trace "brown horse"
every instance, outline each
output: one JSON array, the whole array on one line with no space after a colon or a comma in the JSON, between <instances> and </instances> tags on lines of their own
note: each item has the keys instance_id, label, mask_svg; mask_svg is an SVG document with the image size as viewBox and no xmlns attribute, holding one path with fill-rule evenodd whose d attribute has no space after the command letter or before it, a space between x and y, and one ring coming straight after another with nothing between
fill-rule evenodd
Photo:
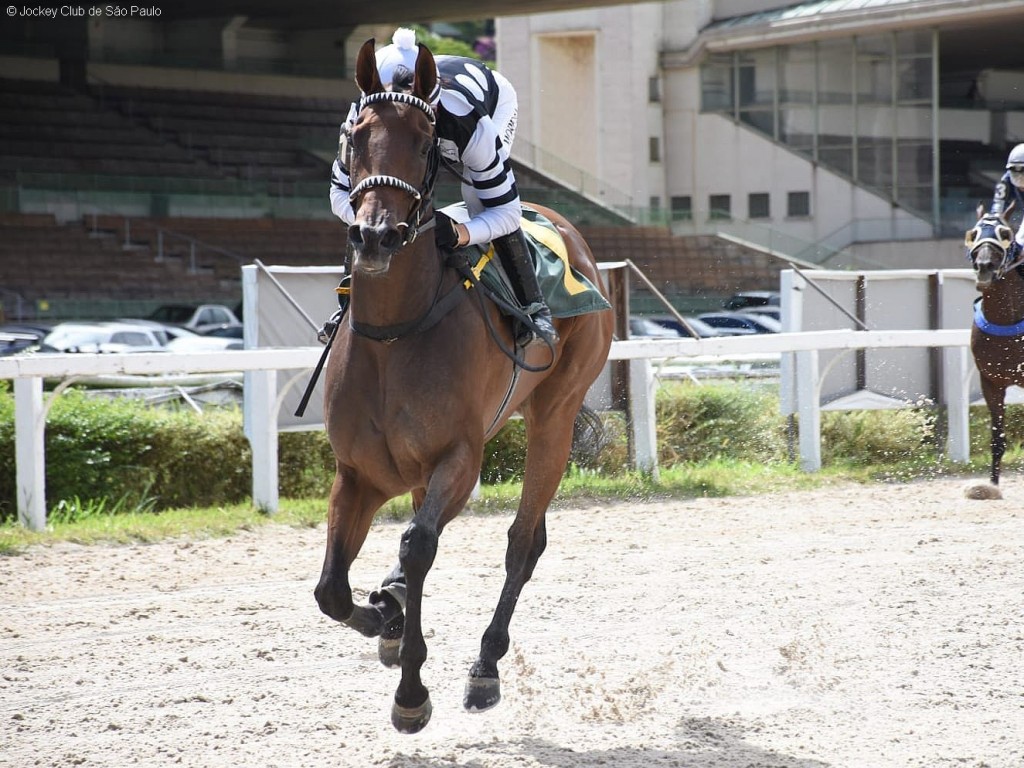
<instances>
[{"instance_id":1,"label":"brown horse","mask_svg":"<svg viewBox=\"0 0 1024 768\"><path fill-rule=\"evenodd\" d=\"M1024 264L1019 260L1009 264L1007 257L1013 234L1005 219L991 214L982 215L983 209L979 208L979 222L966 234L966 242L981 297L975 302L971 349L980 376L982 392L990 414L991 484L998 487L1001 463L1006 444L1004 425L1006 392L1010 385L1024 386Z\"/></svg>"},{"instance_id":2,"label":"brown horse","mask_svg":"<svg viewBox=\"0 0 1024 768\"><path fill-rule=\"evenodd\" d=\"M324 614L379 641L380 659L388 666L401 665L401 679L394 696L391 721L399 731L413 733L426 726L431 714L430 696L419 675L427 653L421 625L424 581L434 559L442 530L463 509L479 478L485 443L517 409L526 421L528 443L522 497L508 536L505 582L466 685L464 705L471 712L490 708L500 701L498 662L509 649L509 623L521 592L546 545L545 514L567 465L576 420L590 386L606 363L613 327L611 312L595 312L558 320L559 343L554 350L530 345L549 365L516 366L500 348L514 345L512 326L491 303L478 300L434 243L432 187L438 152L433 111L427 100L437 80L433 55L421 44L412 88L382 87L374 56L374 40L368 40L357 55L356 80L364 95L350 134L348 152L355 222L348 232L353 256L348 322L341 322L325 371L325 420L337 466L330 497L326 554L315 597ZM364 605L354 605L348 574L377 511L389 499L411 491L414 514L400 541L398 566ZM573 266L596 285L602 284L591 252L579 233L555 212L538 209L558 226Z\"/></svg>"}]
</instances>

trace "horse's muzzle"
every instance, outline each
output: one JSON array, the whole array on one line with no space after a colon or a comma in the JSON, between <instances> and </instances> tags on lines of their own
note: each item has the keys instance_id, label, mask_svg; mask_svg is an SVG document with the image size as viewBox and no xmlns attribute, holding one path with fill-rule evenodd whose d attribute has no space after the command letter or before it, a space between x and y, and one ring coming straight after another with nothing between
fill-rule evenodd
<instances>
[{"instance_id":1,"label":"horse's muzzle","mask_svg":"<svg viewBox=\"0 0 1024 768\"><path fill-rule=\"evenodd\" d=\"M355 256L353 268L370 274L386 271L389 267L391 258L403 245L403 235L399 229L384 223L374 225L357 223L349 227L349 241L352 245Z\"/></svg>"}]
</instances>

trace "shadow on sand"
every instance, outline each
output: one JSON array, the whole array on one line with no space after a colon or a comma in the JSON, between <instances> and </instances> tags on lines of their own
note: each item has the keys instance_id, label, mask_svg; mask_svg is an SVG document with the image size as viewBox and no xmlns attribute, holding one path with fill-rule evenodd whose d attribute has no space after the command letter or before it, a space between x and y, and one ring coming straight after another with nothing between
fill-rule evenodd
<instances>
[{"instance_id":1,"label":"shadow on sand","mask_svg":"<svg viewBox=\"0 0 1024 768\"><path fill-rule=\"evenodd\" d=\"M616 768L645 768L649 766L678 766L688 768L826 768L830 764L820 760L796 757L761 748L746 741L740 728L726 721L714 718L682 718L675 729L675 749L635 747L586 750L576 750L541 739L523 739L483 744L463 744L461 748L469 750L476 748L508 758L517 755L532 758L535 763L552 768L591 768L595 766L608 766ZM389 768L490 768L491 762L485 757L476 757L464 760L445 758L431 758L413 754L396 754L389 764Z\"/></svg>"}]
</instances>

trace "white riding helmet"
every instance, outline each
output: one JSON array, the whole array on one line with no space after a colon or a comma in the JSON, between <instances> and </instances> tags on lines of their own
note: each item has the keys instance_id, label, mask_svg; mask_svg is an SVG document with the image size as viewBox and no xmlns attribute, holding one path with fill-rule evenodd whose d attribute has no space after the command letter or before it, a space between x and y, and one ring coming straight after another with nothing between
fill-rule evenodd
<instances>
[{"instance_id":1,"label":"white riding helmet","mask_svg":"<svg viewBox=\"0 0 1024 768\"><path fill-rule=\"evenodd\" d=\"M391 85L396 70L399 66L403 66L411 72L415 72L417 56L419 52L416 42L416 34L414 30L406 28L398 28L393 35L391 44L383 47L376 52L376 62L382 84L386 86ZM440 92L440 82L438 78L438 82L430 96L430 103L436 106Z\"/></svg>"}]
</instances>

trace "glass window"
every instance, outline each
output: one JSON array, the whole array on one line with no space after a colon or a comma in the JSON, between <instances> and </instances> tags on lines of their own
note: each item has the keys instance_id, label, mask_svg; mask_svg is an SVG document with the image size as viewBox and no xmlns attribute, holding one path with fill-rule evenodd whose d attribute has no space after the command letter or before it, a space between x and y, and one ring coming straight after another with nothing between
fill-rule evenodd
<instances>
[{"instance_id":1,"label":"glass window","mask_svg":"<svg viewBox=\"0 0 1024 768\"><path fill-rule=\"evenodd\" d=\"M795 192L789 192L787 196L787 216L792 217L806 217L810 216L810 199L809 192L805 191L799 191Z\"/></svg>"},{"instance_id":2,"label":"glass window","mask_svg":"<svg viewBox=\"0 0 1024 768\"><path fill-rule=\"evenodd\" d=\"M779 49L779 99L781 104L811 104L815 102L816 84L816 56L814 43L784 47Z\"/></svg>"},{"instance_id":3,"label":"glass window","mask_svg":"<svg viewBox=\"0 0 1024 768\"><path fill-rule=\"evenodd\" d=\"M733 91L733 71L731 54L717 54L709 57L701 69L701 90L702 100L701 107L703 111L719 111L732 112L734 106Z\"/></svg>"},{"instance_id":4,"label":"glass window","mask_svg":"<svg viewBox=\"0 0 1024 768\"><path fill-rule=\"evenodd\" d=\"M750 193L748 196L748 219L765 219L770 217L770 202L768 193Z\"/></svg>"},{"instance_id":5,"label":"glass window","mask_svg":"<svg viewBox=\"0 0 1024 768\"><path fill-rule=\"evenodd\" d=\"M648 78L648 96L649 102L661 102L660 87L660 79L656 76Z\"/></svg>"},{"instance_id":6,"label":"glass window","mask_svg":"<svg viewBox=\"0 0 1024 768\"><path fill-rule=\"evenodd\" d=\"M740 121L771 137L775 138L775 108L777 81L776 70L776 47L739 54L737 60L737 70L739 117Z\"/></svg>"},{"instance_id":7,"label":"glass window","mask_svg":"<svg viewBox=\"0 0 1024 768\"><path fill-rule=\"evenodd\" d=\"M868 104L891 103L893 98L892 81L893 68L892 63L892 45L893 37L889 35L880 35L856 38L856 57L857 97L859 103Z\"/></svg>"},{"instance_id":8,"label":"glass window","mask_svg":"<svg viewBox=\"0 0 1024 768\"><path fill-rule=\"evenodd\" d=\"M731 220L731 196L727 194L713 194L709 196L709 220Z\"/></svg>"},{"instance_id":9,"label":"glass window","mask_svg":"<svg viewBox=\"0 0 1024 768\"><path fill-rule=\"evenodd\" d=\"M659 137L649 137L649 158L650 162L660 162L660 141Z\"/></svg>"},{"instance_id":10,"label":"glass window","mask_svg":"<svg viewBox=\"0 0 1024 768\"><path fill-rule=\"evenodd\" d=\"M692 200L690 195L683 196L672 196L670 200L672 219L676 221L688 220L692 220Z\"/></svg>"}]
</instances>

